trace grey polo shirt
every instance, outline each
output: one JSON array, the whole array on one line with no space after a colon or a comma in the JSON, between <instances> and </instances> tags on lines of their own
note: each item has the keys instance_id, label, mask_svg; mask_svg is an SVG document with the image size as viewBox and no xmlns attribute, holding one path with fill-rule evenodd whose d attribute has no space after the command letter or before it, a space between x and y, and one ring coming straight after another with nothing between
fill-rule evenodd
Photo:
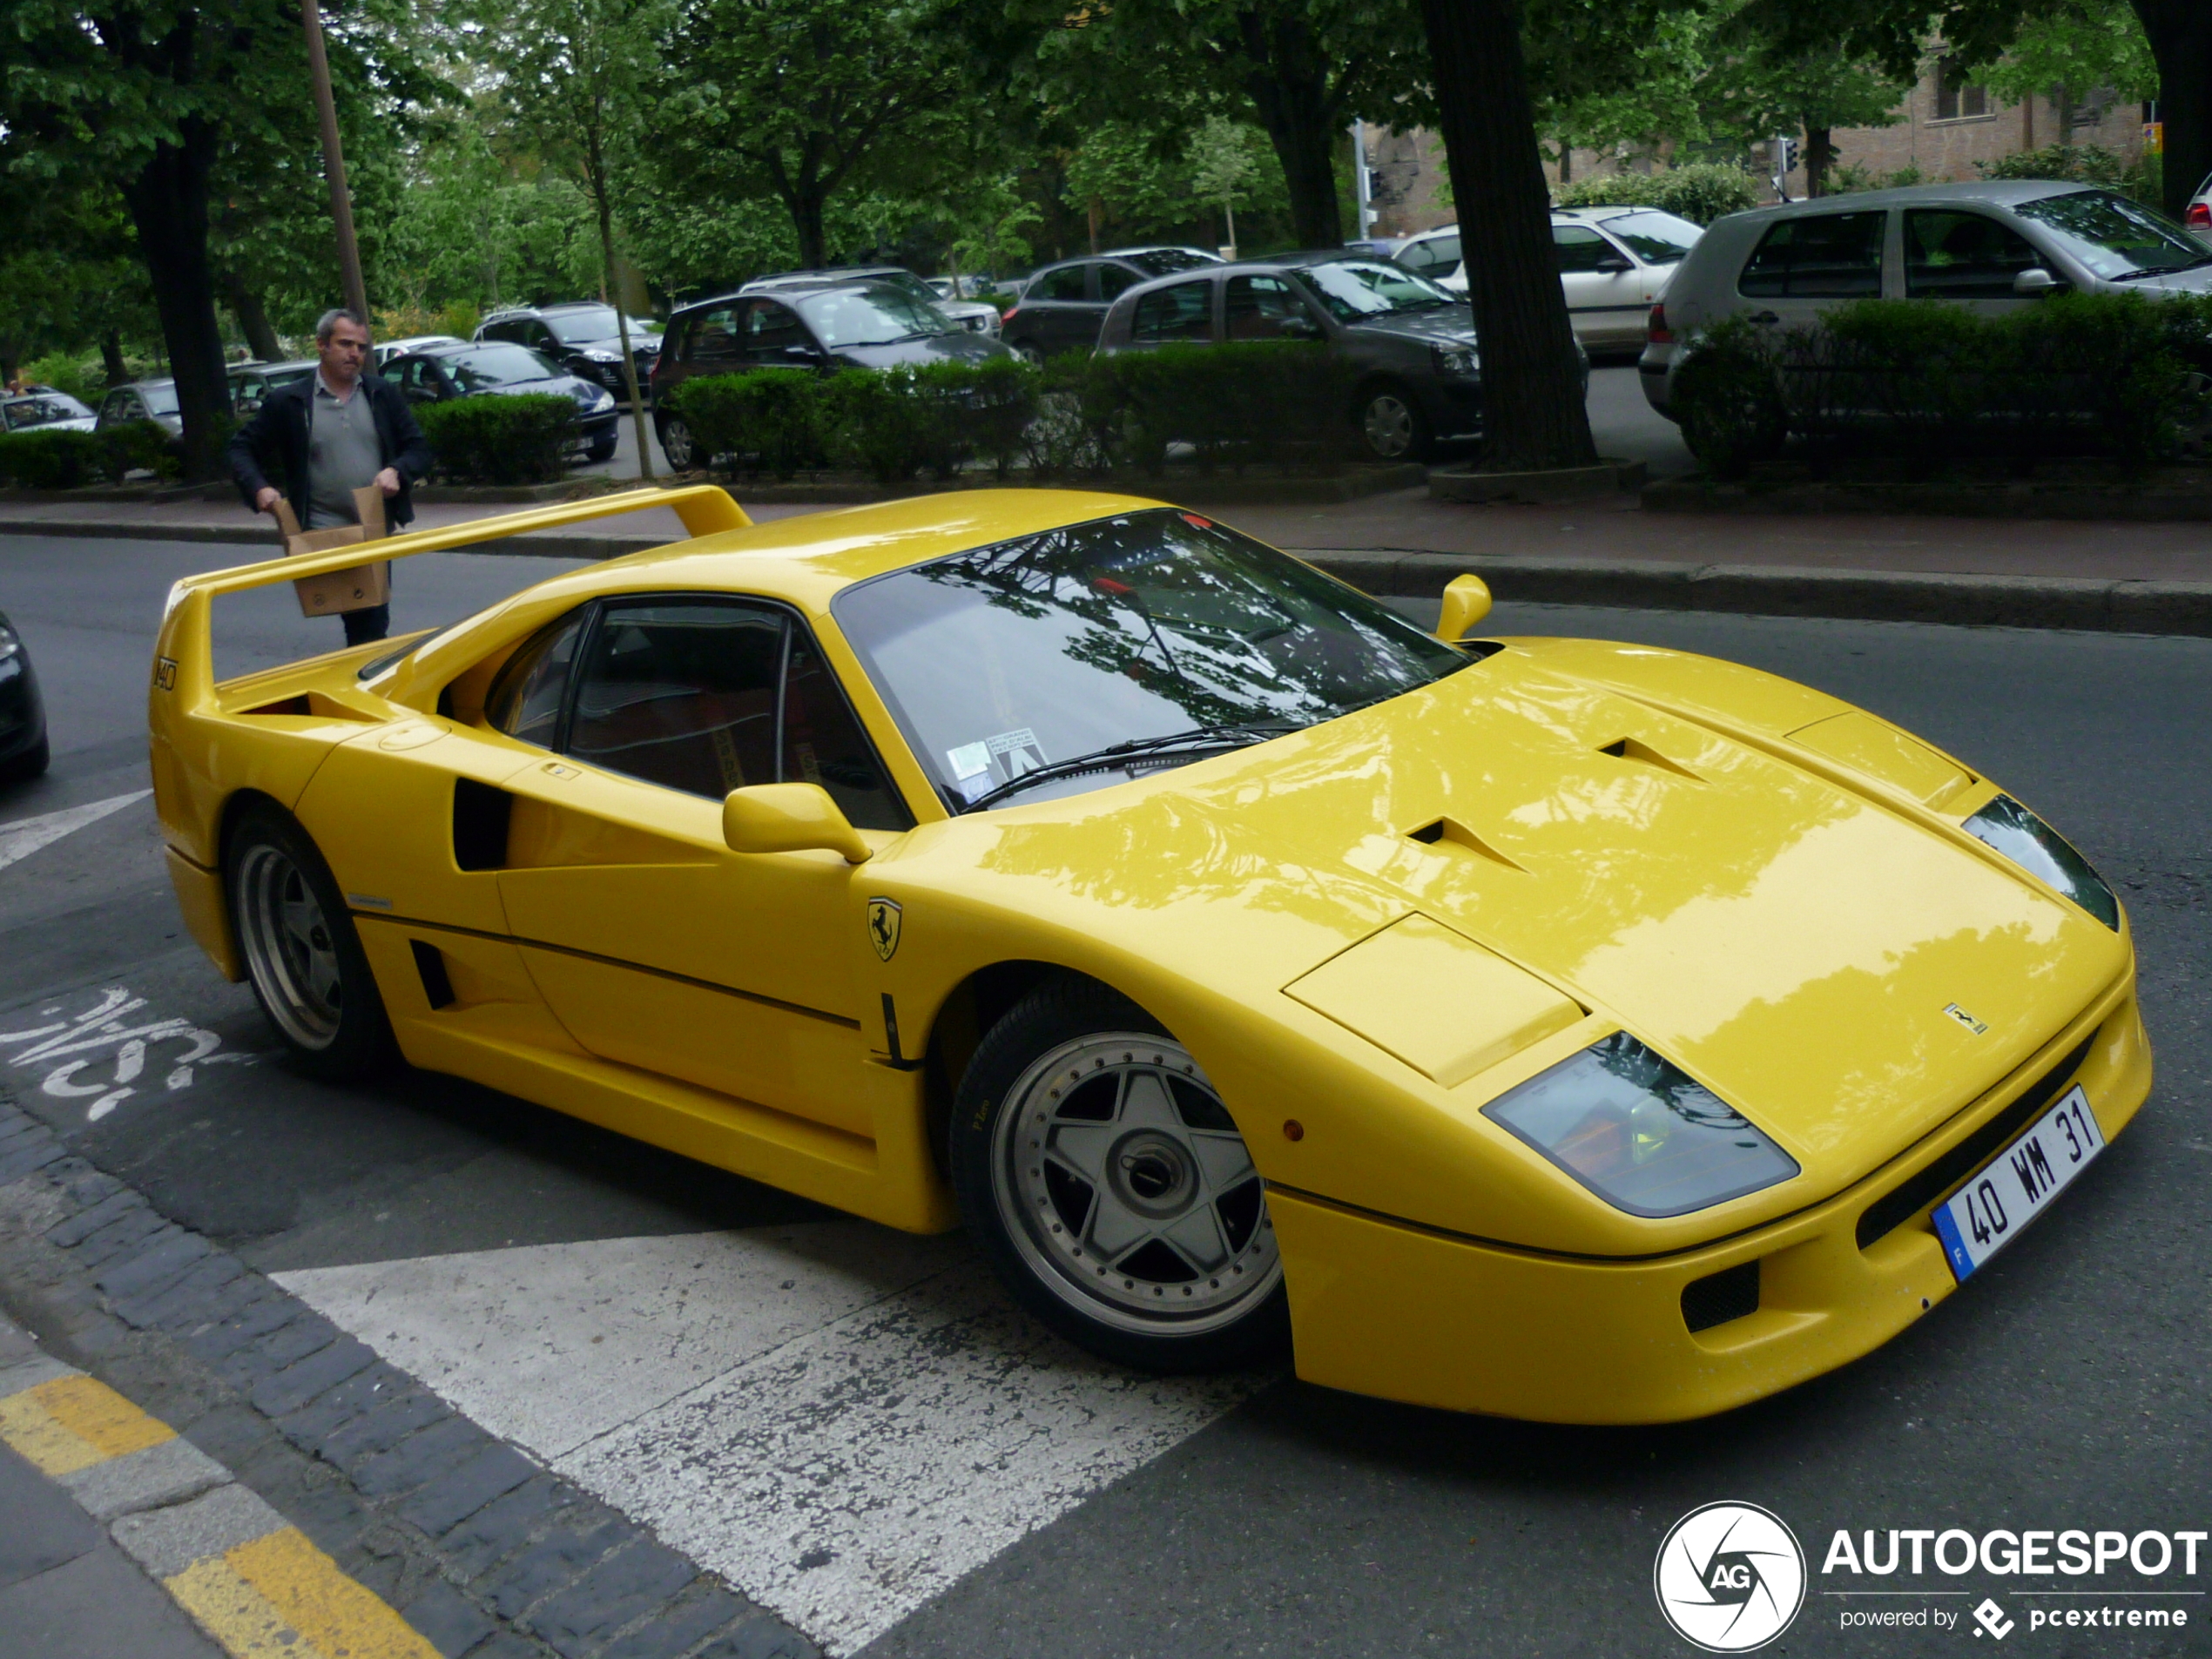
<instances>
[{"instance_id":1,"label":"grey polo shirt","mask_svg":"<svg viewBox=\"0 0 2212 1659\"><path fill-rule=\"evenodd\" d=\"M311 400L308 513L305 528L314 529L359 523L351 491L369 485L385 465L373 412L359 381L342 401L329 388L317 369Z\"/></svg>"}]
</instances>

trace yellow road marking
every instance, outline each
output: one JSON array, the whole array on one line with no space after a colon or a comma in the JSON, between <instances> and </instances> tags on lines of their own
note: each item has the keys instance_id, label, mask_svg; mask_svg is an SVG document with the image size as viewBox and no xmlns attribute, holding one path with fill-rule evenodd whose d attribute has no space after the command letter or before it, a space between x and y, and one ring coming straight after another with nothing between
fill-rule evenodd
<instances>
[{"instance_id":1,"label":"yellow road marking","mask_svg":"<svg viewBox=\"0 0 2212 1659\"><path fill-rule=\"evenodd\" d=\"M78 1374L56 1379L0 1400L0 1438L51 1477L70 1473L173 1439L175 1432L90 1376Z\"/></svg>"},{"instance_id":2,"label":"yellow road marking","mask_svg":"<svg viewBox=\"0 0 2212 1659\"><path fill-rule=\"evenodd\" d=\"M222 1556L210 1556L164 1581L174 1599L234 1659L329 1659L287 1624L277 1609Z\"/></svg>"},{"instance_id":3,"label":"yellow road marking","mask_svg":"<svg viewBox=\"0 0 2212 1659\"><path fill-rule=\"evenodd\" d=\"M436 1649L378 1596L349 1577L295 1528L288 1527L230 1549L223 1558L300 1637L327 1659L441 1659Z\"/></svg>"}]
</instances>

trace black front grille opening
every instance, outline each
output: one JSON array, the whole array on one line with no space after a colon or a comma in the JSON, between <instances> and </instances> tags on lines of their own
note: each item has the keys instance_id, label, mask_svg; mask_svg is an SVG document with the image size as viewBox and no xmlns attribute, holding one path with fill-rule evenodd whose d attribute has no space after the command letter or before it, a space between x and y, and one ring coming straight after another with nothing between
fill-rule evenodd
<instances>
[{"instance_id":1,"label":"black front grille opening","mask_svg":"<svg viewBox=\"0 0 2212 1659\"><path fill-rule=\"evenodd\" d=\"M421 940L410 940L410 946L427 999L433 1010L450 1006L456 999L442 952L435 947Z\"/></svg>"},{"instance_id":2,"label":"black front grille opening","mask_svg":"<svg viewBox=\"0 0 2212 1659\"><path fill-rule=\"evenodd\" d=\"M1408 838L1424 844L1434 845L1442 840L1445 829L1444 821L1440 819L1426 826L1408 832Z\"/></svg>"},{"instance_id":3,"label":"black front grille opening","mask_svg":"<svg viewBox=\"0 0 2212 1659\"><path fill-rule=\"evenodd\" d=\"M2095 1041L2094 1032L2027 1089L2012 1104L1950 1151L1875 1201L1860 1217L1856 1231L1857 1244L1863 1251L1948 1193L2037 1117L2074 1077Z\"/></svg>"},{"instance_id":4,"label":"black front grille opening","mask_svg":"<svg viewBox=\"0 0 2212 1659\"><path fill-rule=\"evenodd\" d=\"M1689 1283L1681 1293L1682 1309L1686 1327L1694 1334L1755 1313L1760 1305L1760 1263L1756 1259Z\"/></svg>"}]
</instances>

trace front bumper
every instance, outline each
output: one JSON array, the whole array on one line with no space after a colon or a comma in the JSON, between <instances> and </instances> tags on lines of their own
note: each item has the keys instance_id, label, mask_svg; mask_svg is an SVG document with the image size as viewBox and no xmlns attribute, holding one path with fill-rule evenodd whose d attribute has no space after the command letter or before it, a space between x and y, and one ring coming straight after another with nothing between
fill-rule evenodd
<instances>
[{"instance_id":1,"label":"front bumper","mask_svg":"<svg viewBox=\"0 0 2212 1659\"><path fill-rule=\"evenodd\" d=\"M34 748L45 732L43 705L37 683L25 656L21 653L0 662L0 762L9 761Z\"/></svg>"},{"instance_id":2,"label":"front bumper","mask_svg":"<svg viewBox=\"0 0 2212 1659\"><path fill-rule=\"evenodd\" d=\"M1963 1171L1891 1229L1860 1243L1863 1216L2020 1101L2087 1040L2087 1056L2057 1084L2082 1083L2108 1142L2128 1124L2148 1096L2153 1068L2130 972L2014 1076L1947 1124L1844 1192L1785 1219L1691 1251L1645 1259L1614 1260L1538 1254L1409 1225L1293 1190L1271 1186L1268 1209L1285 1261L1298 1377L1318 1385L1425 1406L1546 1421L1622 1425L1693 1419L1737 1406L1832 1370L1887 1342L1957 1289L1927 1212L1966 1180ZM1756 1263L1756 1310L1694 1332L1684 1311L1684 1291L1716 1273Z\"/></svg>"}]
</instances>

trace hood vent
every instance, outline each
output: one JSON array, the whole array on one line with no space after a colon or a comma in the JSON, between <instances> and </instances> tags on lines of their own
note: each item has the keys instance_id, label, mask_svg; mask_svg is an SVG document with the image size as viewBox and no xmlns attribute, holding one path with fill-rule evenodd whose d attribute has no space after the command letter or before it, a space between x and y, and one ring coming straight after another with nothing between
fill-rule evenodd
<instances>
[{"instance_id":1,"label":"hood vent","mask_svg":"<svg viewBox=\"0 0 2212 1659\"><path fill-rule=\"evenodd\" d=\"M1634 738L1624 737L1600 748L1598 752L1615 758L1633 761L1673 773L1693 781L1704 781L1697 774Z\"/></svg>"},{"instance_id":2,"label":"hood vent","mask_svg":"<svg viewBox=\"0 0 2212 1659\"><path fill-rule=\"evenodd\" d=\"M1428 846L1454 847L1476 855L1516 873L1527 873L1525 867L1494 847L1460 821L1446 817L1409 832L1407 838Z\"/></svg>"}]
</instances>

